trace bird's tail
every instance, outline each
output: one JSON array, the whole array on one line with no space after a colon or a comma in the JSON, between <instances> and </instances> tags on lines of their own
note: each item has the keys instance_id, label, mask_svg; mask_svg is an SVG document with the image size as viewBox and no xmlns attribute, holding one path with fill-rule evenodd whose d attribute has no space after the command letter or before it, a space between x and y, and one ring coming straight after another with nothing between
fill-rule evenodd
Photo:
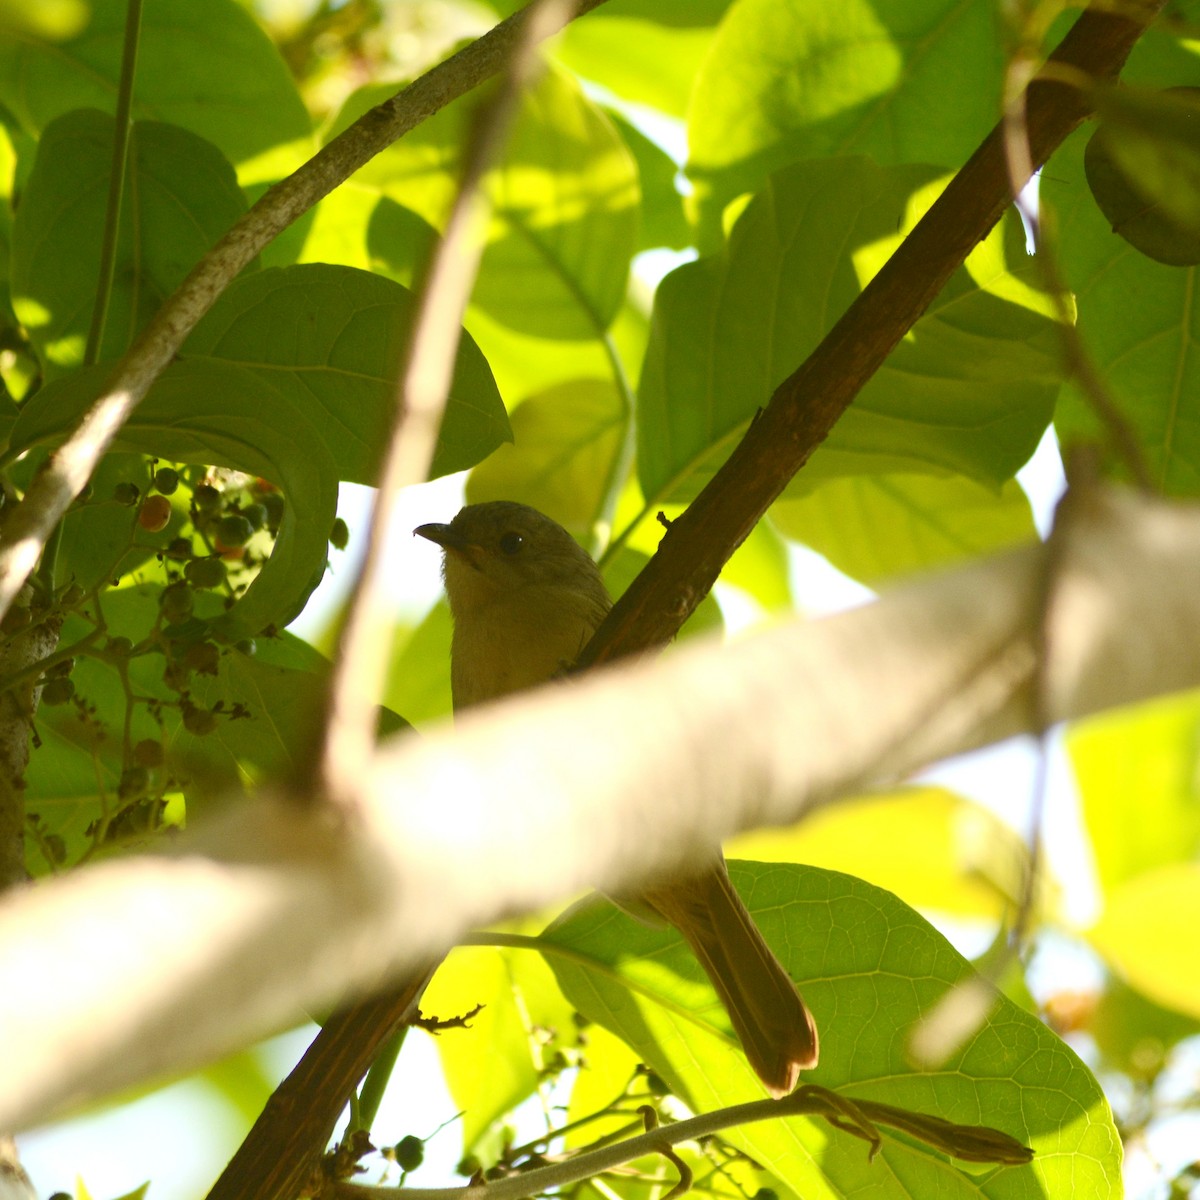
<instances>
[{"instance_id":1,"label":"bird's tail","mask_svg":"<svg viewBox=\"0 0 1200 1200\"><path fill-rule=\"evenodd\" d=\"M816 1066L820 1047L815 1022L791 978L770 949L731 882L722 860L703 874L646 892L642 898L681 932L719 994L750 1063L770 1093L777 1098L792 1092L800 1071Z\"/></svg>"}]
</instances>

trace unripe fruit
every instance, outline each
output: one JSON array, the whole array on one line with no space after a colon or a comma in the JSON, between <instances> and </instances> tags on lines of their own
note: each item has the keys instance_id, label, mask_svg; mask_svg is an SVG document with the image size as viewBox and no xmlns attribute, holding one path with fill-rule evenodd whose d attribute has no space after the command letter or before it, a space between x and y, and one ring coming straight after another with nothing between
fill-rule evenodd
<instances>
[{"instance_id":1,"label":"unripe fruit","mask_svg":"<svg viewBox=\"0 0 1200 1200\"><path fill-rule=\"evenodd\" d=\"M218 558L197 558L188 562L184 569L185 578L193 586L200 589L209 589L218 587L225 582L225 568Z\"/></svg>"},{"instance_id":2,"label":"unripe fruit","mask_svg":"<svg viewBox=\"0 0 1200 1200\"><path fill-rule=\"evenodd\" d=\"M244 546L254 532L250 522L244 515L230 514L220 519L216 527L215 538L218 549L231 549Z\"/></svg>"},{"instance_id":3,"label":"unripe fruit","mask_svg":"<svg viewBox=\"0 0 1200 1200\"><path fill-rule=\"evenodd\" d=\"M141 527L148 532L155 533L162 531L169 522L172 510L170 502L165 495L150 495L143 503L139 512L138 520Z\"/></svg>"},{"instance_id":4,"label":"unripe fruit","mask_svg":"<svg viewBox=\"0 0 1200 1200\"><path fill-rule=\"evenodd\" d=\"M165 467L157 470L154 476L154 486L159 493L165 496L171 496L177 489L180 483L178 472L171 468Z\"/></svg>"}]
</instances>

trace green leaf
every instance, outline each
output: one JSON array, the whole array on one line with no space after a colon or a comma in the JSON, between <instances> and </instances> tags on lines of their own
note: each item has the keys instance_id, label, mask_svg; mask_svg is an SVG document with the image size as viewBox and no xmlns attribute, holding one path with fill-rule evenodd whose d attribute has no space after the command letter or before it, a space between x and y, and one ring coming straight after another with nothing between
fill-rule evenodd
<instances>
[{"instance_id":1,"label":"green leaf","mask_svg":"<svg viewBox=\"0 0 1200 1200\"><path fill-rule=\"evenodd\" d=\"M565 29L554 54L566 67L624 100L655 109L671 117L685 119L696 78L714 39L714 28L702 24L687 28L664 23L646 5L643 13L607 12L610 3L595 13L605 18L574 22Z\"/></svg>"},{"instance_id":2,"label":"green leaf","mask_svg":"<svg viewBox=\"0 0 1200 1200\"><path fill-rule=\"evenodd\" d=\"M284 625L296 616L325 571L328 534L336 514L338 472L334 460L305 403L264 374L214 357L177 360L168 368L119 432L113 448L160 456L170 461L229 467L268 479L282 489L288 500L271 558L231 609L214 620L215 629L231 640L254 635L269 625ZM103 364L61 379L43 389L24 405L13 434L10 456L35 444L61 440L102 390L112 366Z\"/></svg>"},{"instance_id":3,"label":"green leaf","mask_svg":"<svg viewBox=\"0 0 1200 1200\"><path fill-rule=\"evenodd\" d=\"M571 341L528 336L501 324L477 307L469 307L465 322L491 366L501 392L512 408L531 395L580 378L617 380L618 368L624 377L635 375L644 357L649 332L646 315L633 303L626 302L609 331L601 336Z\"/></svg>"},{"instance_id":4,"label":"green leaf","mask_svg":"<svg viewBox=\"0 0 1200 1200\"><path fill-rule=\"evenodd\" d=\"M297 163L299 149L286 144L309 141L312 124L280 54L249 13L234 0L156 0L143 11L132 117L165 121L189 129L215 144L238 168L242 182L274 178ZM79 107L115 111L127 3L123 0L92 0L92 19L76 37L54 43L0 34L0 99L31 134L40 134L54 118Z\"/></svg>"},{"instance_id":5,"label":"green leaf","mask_svg":"<svg viewBox=\"0 0 1200 1200\"><path fill-rule=\"evenodd\" d=\"M338 479L371 482L392 420L396 372L412 315L412 294L391 281L353 269L314 264L267 270L236 280L207 315L118 435L117 445L174 461L230 467L270 479L288 496L283 525L272 556L243 597L217 624L233 639L294 619L325 569L328 534L335 516ZM508 435L507 418L484 358L467 336L460 344L450 398L433 465L435 475L472 466ZM34 444L60 439L98 394L111 367L101 366L58 381L25 403L13 433L10 457Z\"/></svg>"},{"instance_id":6,"label":"green leaf","mask_svg":"<svg viewBox=\"0 0 1200 1200\"><path fill-rule=\"evenodd\" d=\"M502 447L470 473L465 494L469 504L498 498L520 501L547 513L575 535L586 540L593 535L621 449L629 416L615 387L608 381L582 378L558 385L523 401L512 414L513 445Z\"/></svg>"},{"instance_id":7,"label":"green leaf","mask_svg":"<svg viewBox=\"0 0 1200 1200\"><path fill-rule=\"evenodd\" d=\"M81 110L54 119L43 133L34 166L16 213L13 232L12 287L14 308L46 365L56 373L81 363L94 307L112 161L114 119L96 110ZM217 238L245 212L246 204L230 166L214 145L187 130L158 122L137 122L132 126L113 285L100 358L116 359Z\"/></svg>"},{"instance_id":8,"label":"green leaf","mask_svg":"<svg viewBox=\"0 0 1200 1200\"><path fill-rule=\"evenodd\" d=\"M438 235L436 230L419 215L372 189L362 189L357 202L367 214L363 240L372 268L406 286L411 286L424 264L428 261ZM311 245L326 226L323 217L305 249L306 255L316 248ZM344 213L339 223L343 229L354 220L353 215L348 222ZM343 186L334 196L345 190ZM321 247L328 243L326 238Z\"/></svg>"},{"instance_id":9,"label":"green leaf","mask_svg":"<svg viewBox=\"0 0 1200 1200\"><path fill-rule=\"evenodd\" d=\"M398 646L393 648L382 702L394 711L402 713L416 725L448 716L452 710L449 666L452 626L448 605L443 599L435 604L415 628L398 631Z\"/></svg>"},{"instance_id":10,"label":"green leaf","mask_svg":"<svg viewBox=\"0 0 1200 1200\"><path fill-rule=\"evenodd\" d=\"M637 249L642 250L660 247L682 249L691 245L692 234L684 214L683 198L675 182L680 169L669 155L635 126L617 113L610 111L609 115L637 163L642 201L642 216Z\"/></svg>"},{"instance_id":11,"label":"green leaf","mask_svg":"<svg viewBox=\"0 0 1200 1200\"><path fill-rule=\"evenodd\" d=\"M363 271L321 264L305 264L266 271L235 281L184 344L183 358L229 361L255 373L288 398L294 411L305 414L334 458L341 479L373 484L394 407L396 380L414 309L414 295L400 285ZM470 467L511 436L507 416L485 359L468 334L460 341L448 403L431 472L433 478Z\"/></svg>"},{"instance_id":12,"label":"green leaf","mask_svg":"<svg viewBox=\"0 0 1200 1200\"><path fill-rule=\"evenodd\" d=\"M1038 1150L1033 1165L979 1173L902 1137L887 1136L879 1156L871 1163L862 1145L816 1120L801 1119L757 1124L731 1134L733 1140L796 1194L814 1200L833 1197L1107 1195L1120 1171L1120 1141L1099 1085L1075 1054L1035 1017L998 995L986 1025L941 1069L917 1070L904 1054L909 1030L956 984L976 977L968 964L935 929L889 893L846 875L803 866L732 863L732 875L769 942L801 985L822 1032L822 1064L805 1078L851 1097L869 1098L967 1124L991 1124ZM586 901L546 930L547 956L566 995L580 1010L619 1034L699 1112L762 1095L710 987L676 933L640 926L607 902Z\"/></svg>"},{"instance_id":13,"label":"green leaf","mask_svg":"<svg viewBox=\"0 0 1200 1200\"><path fill-rule=\"evenodd\" d=\"M128 574L150 558L155 552L138 526L138 506L124 505L114 499L114 490L121 484L133 484L144 498L150 488L150 474L145 457L135 454L109 454L101 462L91 479L92 495L90 501L70 508L63 519L57 561L57 576L88 591ZM165 544L182 522L176 515L169 528L159 535L160 544Z\"/></svg>"},{"instance_id":14,"label":"green leaf","mask_svg":"<svg viewBox=\"0 0 1200 1200\"><path fill-rule=\"evenodd\" d=\"M486 184L493 211L472 302L498 321L533 336L561 339L595 338L609 328L624 299L629 262L636 246L638 202L637 165L601 108L589 101L574 78L552 68L524 96L501 160ZM473 93L435 114L365 166L356 177L360 185L373 186L440 230L457 188L462 150L480 95ZM390 93L378 86L352 95L330 129L330 137Z\"/></svg>"},{"instance_id":15,"label":"green leaf","mask_svg":"<svg viewBox=\"0 0 1200 1200\"><path fill-rule=\"evenodd\" d=\"M907 786L887 794L874 793L822 808L794 827L754 831L734 838L725 848L730 857L785 863L803 862L828 869L849 871L875 885L888 889L909 905L966 919L1002 920L1021 890L1028 856L1024 842L1011 828L984 807L940 787Z\"/></svg>"},{"instance_id":16,"label":"green leaf","mask_svg":"<svg viewBox=\"0 0 1200 1200\"><path fill-rule=\"evenodd\" d=\"M1109 891L1151 869L1193 859L1200 850L1200 790L1196 784L1200 767L1200 693L1187 693L1096 716L1070 726L1066 746L1074 771L1101 886Z\"/></svg>"},{"instance_id":17,"label":"green leaf","mask_svg":"<svg viewBox=\"0 0 1200 1200\"><path fill-rule=\"evenodd\" d=\"M860 153L883 165L922 162L957 169L998 119L1005 65L1003 16L995 4L963 4L956 0L849 0L832 7L801 0L739 0L725 16L697 78L689 119L689 176L697 183L697 203L710 229L727 203L740 194L759 191L768 173L797 160Z\"/></svg>"},{"instance_id":18,"label":"green leaf","mask_svg":"<svg viewBox=\"0 0 1200 1200\"><path fill-rule=\"evenodd\" d=\"M1183 946L1194 945L1196 929L1200 928L1200 863L1182 862L1147 871L1122 883L1109 893L1103 914L1087 937L1115 971L1143 994L1164 1007L1200 1019L1200 955L1179 952Z\"/></svg>"},{"instance_id":19,"label":"green leaf","mask_svg":"<svg viewBox=\"0 0 1200 1200\"><path fill-rule=\"evenodd\" d=\"M1192 272L1167 266L1134 252L1111 228L1091 199L1083 179L1084 137L1077 131L1055 155L1045 173L1041 193L1058 233L1058 250L1067 284L1077 297L1079 331L1096 370L1135 435L1155 486L1168 496L1200 495L1200 427L1192 417L1192 398L1200 387L1200 363L1188 350L1200 336L1200 316L1193 301ZM1092 403L1076 384L1067 382L1056 410L1054 427L1064 447L1083 442L1099 443L1107 475L1127 478L1128 469L1110 445L1105 425L1096 417Z\"/></svg>"},{"instance_id":20,"label":"green leaf","mask_svg":"<svg viewBox=\"0 0 1200 1200\"><path fill-rule=\"evenodd\" d=\"M88 7L84 0L40 0L37 6L30 6L27 0L0 0L0 32L17 32L52 40L56 40L74 35L84 26L88 16Z\"/></svg>"},{"instance_id":21,"label":"green leaf","mask_svg":"<svg viewBox=\"0 0 1200 1200\"><path fill-rule=\"evenodd\" d=\"M1200 1032L1200 1019L1173 1011L1156 1004L1118 979L1109 976L1093 1010L1088 1013L1084 1028L1093 1037L1107 1061L1106 1065L1140 1081L1152 1081L1166 1065L1169 1053L1178 1043ZM1074 997L1068 994L1067 1003Z\"/></svg>"},{"instance_id":22,"label":"green leaf","mask_svg":"<svg viewBox=\"0 0 1200 1200\"><path fill-rule=\"evenodd\" d=\"M1085 151L1085 171L1093 196L1116 232L1147 256L1169 265L1196 265L1200 254L1200 88L1174 88L1163 92L1126 86L1096 89L1097 115L1101 120Z\"/></svg>"},{"instance_id":23,"label":"green leaf","mask_svg":"<svg viewBox=\"0 0 1200 1200\"><path fill-rule=\"evenodd\" d=\"M777 173L743 213L721 254L683 265L664 279L658 290L639 396L639 478L647 498L685 500L695 495L778 385L803 361L941 190L924 167L880 169L861 158L804 163ZM1060 385L1056 326L1047 300L1029 281L1036 278L1015 216L980 244L861 393L792 487L806 492L830 477L877 473L959 474L999 488L1036 448Z\"/></svg>"},{"instance_id":24,"label":"green leaf","mask_svg":"<svg viewBox=\"0 0 1200 1200\"><path fill-rule=\"evenodd\" d=\"M816 550L842 572L869 585L963 561L1037 538L1028 499L1019 485L1011 479L998 490L959 476L898 475L878 474L827 480L803 498L778 501L770 510L771 521L783 534Z\"/></svg>"}]
</instances>

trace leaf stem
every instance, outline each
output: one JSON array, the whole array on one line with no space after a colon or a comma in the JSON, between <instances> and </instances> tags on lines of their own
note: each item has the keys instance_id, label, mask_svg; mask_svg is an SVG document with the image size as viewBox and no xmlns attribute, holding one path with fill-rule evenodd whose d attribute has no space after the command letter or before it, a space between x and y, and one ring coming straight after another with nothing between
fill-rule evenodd
<instances>
[{"instance_id":1,"label":"leaf stem","mask_svg":"<svg viewBox=\"0 0 1200 1200\"><path fill-rule=\"evenodd\" d=\"M91 365L98 361L110 303L119 240L121 212L130 137L132 125L131 114L134 81L140 37L143 0L128 0L121 68L118 89L113 142L113 152L96 296L84 357L84 366Z\"/></svg>"}]
</instances>

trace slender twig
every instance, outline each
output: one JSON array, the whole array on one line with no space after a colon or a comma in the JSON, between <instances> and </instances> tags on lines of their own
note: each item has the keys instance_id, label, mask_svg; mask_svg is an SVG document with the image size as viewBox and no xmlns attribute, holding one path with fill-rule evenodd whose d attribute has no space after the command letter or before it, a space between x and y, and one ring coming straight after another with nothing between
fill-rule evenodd
<instances>
[{"instance_id":1,"label":"slender twig","mask_svg":"<svg viewBox=\"0 0 1200 1200\"><path fill-rule=\"evenodd\" d=\"M286 179L273 187L227 232L170 297L115 368L103 393L32 483L23 501L8 518L0 548L0 617L7 611L18 591L33 570L47 538L73 498L78 495L116 435L189 334L231 281L272 239L377 154L422 121L500 70L525 29L529 10L524 8L412 83L388 101L369 111ZM605 0L578 0L576 17L597 7Z\"/></svg>"},{"instance_id":2,"label":"slender twig","mask_svg":"<svg viewBox=\"0 0 1200 1200\"><path fill-rule=\"evenodd\" d=\"M375 737L375 714L388 659L379 650L387 641L390 616L383 588L384 557L392 528L393 501L401 488L427 479L450 388L463 317L483 250L485 225L491 208L483 189L485 176L502 149L522 95L537 67L536 46L572 19L574 0L534 0L511 55L501 86L480 109L463 154L461 179L443 236L435 246L420 288L407 350L398 380L397 413L383 462L363 560L335 652L321 737L314 749L317 762L302 764L300 780L319 779L325 796L344 806L355 793L361 766L371 752ZM313 797L310 785L296 789L298 797Z\"/></svg>"},{"instance_id":3,"label":"slender twig","mask_svg":"<svg viewBox=\"0 0 1200 1200\"><path fill-rule=\"evenodd\" d=\"M109 187L95 301L84 356L84 365L90 365L98 362L109 309L116 266L125 178L132 125L131 117L134 81L140 37L143 0L128 0L125 24L123 51L117 96Z\"/></svg>"},{"instance_id":4,"label":"slender twig","mask_svg":"<svg viewBox=\"0 0 1200 1200\"><path fill-rule=\"evenodd\" d=\"M680 1161L669 1151L672 1146L705 1138L733 1127L762 1121L805 1115L823 1117L839 1129L869 1142L871 1158L883 1144L876 1124L889 1125L962 1160L1017 1165L1031 1161L1032 1152L1008 1135L986 1127L958 1125L940 1118L874 1102L850 1098L816 1085L807 1085L781 1099L753 1101L656 1128L620 1142L584 1152L568 1160L517 1173L498 1180L455 1188L428 1189L381 1187L342 1182L332 1184L327 1193L342 1200L394 1200L399 1194L405 1200L523 1200L588 1178L650 1154L666 1154L678 1166Z\"/></svg>"}]
</instances>

